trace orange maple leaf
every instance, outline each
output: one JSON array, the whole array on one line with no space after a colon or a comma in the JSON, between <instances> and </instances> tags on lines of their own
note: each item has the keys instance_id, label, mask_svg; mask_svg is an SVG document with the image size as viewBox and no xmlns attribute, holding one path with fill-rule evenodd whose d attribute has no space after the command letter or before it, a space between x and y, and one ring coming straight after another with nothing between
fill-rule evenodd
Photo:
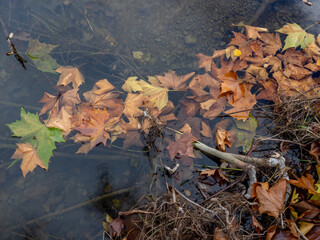
<instances>
[{"instance_id":1,"label":"orange maple leaf","mask_svg":"<svg viewBox=\"0 0 320 240\"><path fill-rule=\"evenodd\" d=\"M110 137L109 133L105 130L105 126L108 120L110 115L106 109L101 110L99 109L84 109L85 113L85 117L80 125L74 128L76 130L82 134L80 135L89 136L90 138L90 150L97 145L97 144L102 143L106 146L106 141L111 138Z\"/></svg>"},{"instance_id":2,"label":"orange maple leaf","mask_svg":"<svg viewBox=\"0 0 320 240\"><path fill-rule=\"evenodd\" d=\"M32 172L36 167L37 165L46 170L47 170L47 168L44 162L40 158L36 152L37 152L37 150L33 148L31 144L29 143L17 143L18 148L17 148L15 152L12 156L11 159L22 159L22 162L20 166L21 169L24 177L25 177L28 172Z\"/></svg>"},{"instance_id":3,"label":"orange maple leaf","mask_svg":"<svg viewBox=\"0 0 320 240\"><path fill-rule=\"evenodd\" d=\"M70 66L63 66L65 67L60 67L54 71L61 73L59 80L57 84L58 85L63 85L63 86L67 85L72 82L73 86L73 88L77 88L84 82L84 78L80 71L79 72L78 68Z\"/></svg>"}]
</instances>

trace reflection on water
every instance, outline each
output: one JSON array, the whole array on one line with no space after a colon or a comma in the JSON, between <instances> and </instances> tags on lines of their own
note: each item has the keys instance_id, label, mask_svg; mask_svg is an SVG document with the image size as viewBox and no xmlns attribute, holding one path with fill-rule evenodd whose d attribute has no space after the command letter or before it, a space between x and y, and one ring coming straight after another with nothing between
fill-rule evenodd
<instances>
[{"instance_id":1,"label":"reflection on water","mask_svg":"<svg viewBox=\"0 0 320 240\"><path fill-rule=\"evenodd\" d=\"M69 1L1 0L0 13L9 32L14 32L14 42L17 49L25 56L29 38L38 39L42 42L59 45L52 55L60 65L68 65L79 66L86 79L86 83L80 91L90 90L95 81L106 78L118 88L126 77L140 75L156 75L171 69L181 74L195 70L197 63L194 55L199 52L211 54L212 50L224 47L233 30L230 23L249 22L263 1L240 0L218 1L183 0L179 1L118 0L100 1ZM11 133L5 124L15 121L19 116L21 106L32 112L39 112L41 106L38 102L44 91L50 92L58 79L57 75L40 72L28 60L27 71L20 67L14 58L5 56L8 46L4 34L0 33L0 107L1 111L0 128L1 133L0 172L0 205L1 239L102 239L102 222L105 212L114 213L117 208L127 209L136 202L144 188L148 189L151 183L149 158L141 153L124 152L115 148L104 148L100 146L85 156L72 154L79 148L70 142L59 146L51 163L49 173L37 168L24 179L17 165L7 170L9 159L14 151L16 140L10 137ZM312 9L299 0L291 1L280 0L267 6L254 24L275 30L287 22L296 22L304 28L314 22L320 7L320 3L314 0ZM72 206L121 189L128 189L123 193L114 195L99 201L71 209ZM57 214L53 217L49 216L23 227L24 223L53 212ZM311 32L319 32L319 27L314 27ZM131 188L138 186L139 190Z\"/></svg>"}]
</instances>

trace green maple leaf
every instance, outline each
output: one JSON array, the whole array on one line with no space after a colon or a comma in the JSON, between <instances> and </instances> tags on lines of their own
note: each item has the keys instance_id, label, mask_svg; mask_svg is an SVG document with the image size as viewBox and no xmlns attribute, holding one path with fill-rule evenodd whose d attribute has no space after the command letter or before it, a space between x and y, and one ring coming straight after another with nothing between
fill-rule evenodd
<instances>
[{"instance_id":1,"label":"green maple leaf","mask_svg":"<svg viewBox=\"0 0 320 240\"><path fill-rule=\"evenodd\" d=\"M315 39L314 35L308 33L304 30L297 24L295 23L291 23L293 24L288 24L282 27L281 29L277 30L278 32L289 35L286 37L285 41L285 45L283 49L283 51L289 48L293 47L295 48L300 46L303 49L307 47L310 43L315 41Z\"/></svg>"},{"instance_id":2,"label":"green maple leaf","mask_svg":"<svg viewBox=\"0 0 320 240\"><path fill-rule=\"evenodd\" d=\"M56 62L56 60L52 58L49 54L52 50L58 46L59 45L53 45L44 43L40 43L38 39L33 39L29 41L29 42L27 54L30 59L31 59L38 69L44 72L46 72L57 73L53 70L61 66Z\"/></svg>"},{"instance_id":3,"label":"green maple leaf","mask_svg":"<svg viewBox=\"0 0 320 240\"><path fill-rule=\"evenodd\" d=\"M55 148L56 150L55 142L63 142L65 141L62 136L62 130L55 128L49 128L40 122L38 114L26 113L22 107L21 109L21 119L7 125L11 130L14 134L12 135L16 137L21 137L20 142L27 142L31 144L37 151L38 156L43 160L47 168L48 168L50 158L53 154L52 153Z\"/></svg>"},{"instance_id":4,"label":"green maple leaf","mask_svg":"<svg viewBox=\"0 0 320 240\"><path fill-rule=\"evenodd\" d=\"M242 147L242 148L244 152L248 152L251 148L253 140L256 134L257 122L257 120L250 114L249 118L244 122L245 121L240 120L236 121L236 126L232 127L232 130L236 132L237 138L236 142L234 144L235 147Z\"/></svg>"}]
</instances>

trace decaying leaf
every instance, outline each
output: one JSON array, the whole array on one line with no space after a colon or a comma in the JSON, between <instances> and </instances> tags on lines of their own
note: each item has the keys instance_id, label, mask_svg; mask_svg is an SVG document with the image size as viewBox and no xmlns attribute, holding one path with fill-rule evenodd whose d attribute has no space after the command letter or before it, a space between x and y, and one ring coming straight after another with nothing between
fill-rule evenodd
<instances>
[{"instance_id":1,"label":"decaying leaf","mask_svg":"<svg viewBox=\"0 0 320 240\"><path fill-rule=\"evenodd\" d=\"M36 66L37 68L38 69L44 72L48 72L55 73L54 69L55 69L61 66L49 55L51 51L59 45L53 45L39 42L39 39L31 39L29 42L28 51L27 49L27 54Z\"/></svg>"},{"instance_id":2,"label":"decaying leaf","mask_svg":"<svg viewBox=\"0 0 320 240\"><path fill-rule=\"evenodd\" d=\"M283 178L282 178L273 186L269 189L264 187L259 183L255 183L253 186L253 196L256 196L259 204L259 209L258 207L260 214L265 213L276 218L278 218L284 207L285 196L286 192L287 180Z\"/></svg>"}]
</instances>

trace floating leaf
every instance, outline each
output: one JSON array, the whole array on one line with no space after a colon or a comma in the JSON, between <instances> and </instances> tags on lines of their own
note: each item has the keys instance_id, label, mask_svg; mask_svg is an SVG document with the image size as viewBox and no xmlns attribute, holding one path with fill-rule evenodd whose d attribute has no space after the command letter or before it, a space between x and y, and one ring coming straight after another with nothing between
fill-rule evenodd
<instances>
[{"instance_id":1,"label":"floating leaf","mask_svg":"<svg viewBox=\"0 0 320 240\"><path fill-rule=\"evenodd\" d=\"M293 24L288 24L282 27L281 29L277 30L278 32L289 35L286 37L285 41L285 45L283 49L283 51L287 49L292 47L296 48L300 46L302 49L306 48L309 44L315 41L315 39L314 35L308 33L304 30L297 24L295 23L291 23Z\"/></svg>"},{"instance_id":2,"label":"floating leaf","mask_svg":"<svg viewBox=\"0 0 320 240\"><path fill-rule=\"evenodd\" d=\"M42 124L39 120L38 114L26 113L22 107L21 110L21 120L18 120L12 123L7 125L11 130L14 134L13 136L17 137L21 137L21 142L26 142L31 144L33 148L37 149L37 153L40 159L44 161L46 168L48 168L49 160L52 155L52 150L56 149L55 142L64 142L62 135L62 130L55 128L49 128Z\"/></svg>"}]
</instances>

